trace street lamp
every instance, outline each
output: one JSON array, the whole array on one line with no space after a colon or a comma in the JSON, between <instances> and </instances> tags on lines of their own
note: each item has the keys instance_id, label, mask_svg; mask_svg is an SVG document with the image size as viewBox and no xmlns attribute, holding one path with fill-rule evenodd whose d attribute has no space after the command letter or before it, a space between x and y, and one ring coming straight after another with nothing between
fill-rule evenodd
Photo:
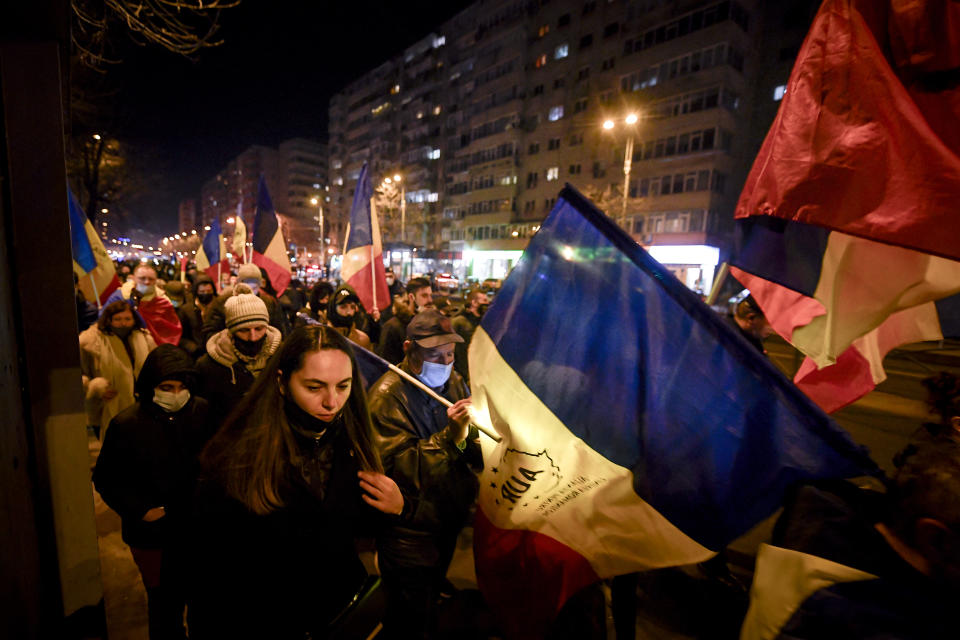
<instances>
[{"instance_id":1,"label":"street lamp","mask_svg":"<svg viewBox=\"0 0 960 640\"><path fill-rule=\"evenodd\" d=\"M634 143L634 130L631 129L628 136L625 149L623 169L625 177L624 184L621 214L619 223L622 228L626 229L627 209L630 176ZM638 122L639 118L636 113L629 113L624 118L624 124L631 127ZM602 126L604 130L611 131L616 127L616 122L610 118L604 121Z\"/></svg>"}]
</instances>

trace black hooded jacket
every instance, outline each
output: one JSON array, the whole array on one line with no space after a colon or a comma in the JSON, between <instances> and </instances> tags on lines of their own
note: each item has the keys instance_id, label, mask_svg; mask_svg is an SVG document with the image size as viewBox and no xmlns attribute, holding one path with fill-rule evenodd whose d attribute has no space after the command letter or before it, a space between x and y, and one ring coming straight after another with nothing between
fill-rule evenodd
<instances>
[{"instance_id":1,"label":"black hooded jacket","mask_svg":"<svg viewBox=\"0 0 960 640\"><path fill-rule=\"evenodd\" d=\"M147 357L136 384L137 402L114 417L108 430L93 475L94 484L104 501L121 516L122 539L133 548L162 548L171 544L176 533L185 520L197 475L197 456L213 432L206 401L192 395L197 383L193 361L183 349L168 344L159 346ZM191 392L191 398L183 408L174 413L168 413L153 402L154 388L164 380L180 380ZM161 506L165 508L166 516L152 522L145 522L142 518L149 510Z\"/></svg>"}]
</instances>

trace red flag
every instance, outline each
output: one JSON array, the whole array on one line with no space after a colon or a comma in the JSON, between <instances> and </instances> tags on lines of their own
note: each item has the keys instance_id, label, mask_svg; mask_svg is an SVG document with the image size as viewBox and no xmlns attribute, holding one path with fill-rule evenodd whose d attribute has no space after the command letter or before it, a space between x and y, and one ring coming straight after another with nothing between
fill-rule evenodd
<instances>
[{"instance_id":1,"label":"red flag","mask_svg":"<svg viewBox=\"0 0 960 640\"><path fill-rule=\"evenodd\" d=\"M811 280L798 265L775 265L768 258L777 252L749 247L749 231L733 274L750 289L776 330L808 357L795 380L821 407L832 411L861 397L883 379L882 356L901 343L941 338L941 328L931 303L960 291L960 244L954 217L960 189L960 85L955 80L960 61L960 4L944 2L899 2L876 0L827 0L822 6L801 49L778 114L748 176L735 213L742 231L749 228L748 217L765 216L783 219L779 227L770 224L762 242L781 243L780 255L800 255L816 277ZM821 228L822 242L811 242ZM754 258L767 255L768 264Z\"/></svg>"},{"instance_id":2,"label":"red flag","mask_svg":"<svg viewBox=\"0 0 960 640\"><path fill-rule=\"evenodd\" d=\"M960 64L960 2L882 2L878 0L827 0L822 6L801 49L778 114L755 161L738 203L736 217L767 215L808 223L945 257L960 259L960 244L954 214L960 193L960 86L953 79Z\"/></svg>"}]
</instances>

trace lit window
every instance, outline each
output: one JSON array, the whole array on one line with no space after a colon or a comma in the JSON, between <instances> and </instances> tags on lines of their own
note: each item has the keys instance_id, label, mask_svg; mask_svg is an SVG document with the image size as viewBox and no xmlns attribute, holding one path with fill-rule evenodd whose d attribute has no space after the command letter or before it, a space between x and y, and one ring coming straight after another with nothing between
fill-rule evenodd
<instances>
[{"instance_id":1,"label":"lit window","mask_svg":"<svg viewBox=\"0 0 960 640\"><path fill-rule=\"evenodd\" d=\"M342 161L340 160L334 160L333 163L333 168L336 169L341 169L342 167Z\"/></svg>"},{"instance_id":2,"label":"lit window","mask_svg":"<svg viewBox=\"0 0 960 640\"><path fill-rule=\"evenodd\" d=\"M424 115L425 114L421 111L418 111L416 115L417 120L418 119L422 119Z\"/></svg>"},{"instance_id":3,"label":"lit window","mask_svg":"<svg viewBox=\"0 0 960 640\"><path fill-rule=\"evenodd\" d=\"M434 107L433 111L433 115L438 115L441 113L442 109L443 108L439 105L438 105Z\"/></svg>"},{"instance_id":4,"label":"lit window","mask_svg":"<svg viewBox=\"0 0 960 640\"><path fill-rule=\"evenodd\" d=\"M547 61L547 56L546 54L542 54L536 59L535 66L536 68L540 68L546 65Z\"/></svg>"},{"instance_id":5,"label":"lit window","mask_svg":"<svg viewBox=\"0 0 960 640\"><path fill-rule=\"evenodd\" d=\"M786 92L787 86L785 85L780 85L774 88L773 95L773 101L780 101L784 96Z\"/></svg>"},{"instance_id":6,"label":"lit window","mask_svg":"<svg viewBox=\"0 0 960 640\"><path fill-rule=\"evenodd\" d=\"M559 167L551 167L547 169L546 176L547 181L553 181L558 180L559 176Z\"/></svg>"},{"instance_id":7,"label":"lit window","mask_svg":"<svg viewBox=\"0 0 960 640\"><path fill-rule=\"evenodd\" d=\"M564 107L561 105L550 108L548 116L548 121L556 121L562 118L564 114Z\"/></svg>"},{"instance_id":8,"label":"lit window","mask_svg":"<svg viewBox=\"0 0 960 640\"><path fill-rule=\"evenodd\" d=\"M431 192L426 198L428 202L437 202L439 198L439 194L436 192Z\"/></svg>"},{"instance_id":9,"label":"lit window","mask_svg":"<svg viewBox=\"0 0 960 640\"><path fill-rule=\"evenodd\" d=\"M558 46L555 50L554 55L555 59L561 59L567 57L569 52L568 43L563 44Z\"/></svg>"},{"instance_id":10,"label":"lit window","mask_svg":"<svg viewBox=\"0 0 960 640\"><path fill-rule=\"evenodd\" d=\"M391 87L390 94L395 94L399 93L400 89L400 84L396 84Z\"/></svg>"},{"instance_id":11,"label":"lit window","mask_svg":"<svg viewBox=\"0 0 960 640\"><path fill-rule=\"evenodd\" d=\"M313 188L318 189L319 189L321 185L318 183L313 183Z\"/></svg>"},{"instance_id":12,"label":"lit window","mask_svg":"<svg viewBox=\"0 0 960 640\"><path fill-rule=\"evenodd\" d=\"M440 149L432 149L428 154L428 158L434 160L439 159L441 153Z\"/></svg>"},{"instance_id":13,"label":"lit window","mask_svg":"<svg viewBox=\"0 0 960 640\"><path fill-rule=\"evenodd\" d=\"M335 184L339 186L342 186L344 182L342 177L337 177L335 180Z\"/></svg>"},{"instance_id":14,"label":"lit window","mask_svg":"<svg viewBox=\"0 0 960 640\"><path fill-rule=\"evenodd\" d=\"M445 36L439 36L434 39L433 44L433 48L438 48L445 45Z\"/></svg>"}]
</instances>

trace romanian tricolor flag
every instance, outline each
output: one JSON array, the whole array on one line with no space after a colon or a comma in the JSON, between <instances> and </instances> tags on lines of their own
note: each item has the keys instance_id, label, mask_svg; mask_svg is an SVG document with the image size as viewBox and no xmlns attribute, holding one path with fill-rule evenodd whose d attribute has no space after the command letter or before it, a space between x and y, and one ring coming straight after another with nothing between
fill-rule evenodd
<instances>
[{"instance_id":1,"label":"romanian tricolor flag","mask_svg":"<svg viewBox=\"0 0 960 640\"><path fill-rule=\"evenodd\" d=\"M216 284L218 291L220 286L220 273L229 273L229 262L226 258L225 245L219 218L214 218L210 225L210 229L206 234L196 256L197 269L207 274Z\"/></svg>"},{"instance_id":2,"label":"romanian tricolor flag","mask_svg":"<svg viewBox=\"0 0 960 640\"><path fill-rule=\"evenodd\" d=\"M258 187L258 194L253 233L253 249L251 262L261 267L266 271L272 286L279 297L287 287L291 279L290 262L274 207L271 200L264 177L261 175Z\"/></svg>"},{"instance_id":3,"label":"romanian tricolor flag","mask_svg":"<svg viewBox=\"0 0 960 640\"><path fill-rule=\"evenodd\" d=\"M883 378L882 356L900 344L941 338L954 330L944 323L941 301L960 292L960 229L955 220L960 191L960 85L950 79L960 65L960 4L945 2L885 2L881 0L827 0L822 6L801 49L779 111L746 182L736 212L743 244L731 272L751 291L777 332L808 356L795 380L826 411L835 410L861 397Z\"/></svg>"},{"instance_id":4,"label":"romanian tricolor flag","mask_svg":"<svg viewBox=\"0 0 960 640\"><path fill-rule=\"evenodd\" d=\"M342 280L354 288L367 311L376 308L383 311L392 303L385 277L382 255L382 245L377 216L372 200L373 191L366 162L362 168L356 187L352 204L341 273Z\"/></svg>"},{"instance_id":5,"label":"romanian tricolor flag","mask_svg":"<svg viewBox=\"0 0 960 640\"><path fill-rule=\"evenodd\" d=\"M568 185L484 316L468 349L474 407L504 439L498 444L482 437L484 464L474 535L478 584L511 638L539 638L569 596L598 579L648 569L705 561L778 508L789 485L810 478L855 476L877 472L870 456L759 353L622 230Z\"/></svg>"},{"instance_id":6,"label":"romanian tricolor flag","mask_svg":"<svg viewBox=\"0 0 960 640\"><path fill-rule=\"evenodd\" d=\"M68 202L74 270L78 278L78 285L87 300L96 301L99 308L121 284L117 275L115 265L106 251L92 224L83 212L72 191L68 190Z\"/></svg>"}]
</instances>

